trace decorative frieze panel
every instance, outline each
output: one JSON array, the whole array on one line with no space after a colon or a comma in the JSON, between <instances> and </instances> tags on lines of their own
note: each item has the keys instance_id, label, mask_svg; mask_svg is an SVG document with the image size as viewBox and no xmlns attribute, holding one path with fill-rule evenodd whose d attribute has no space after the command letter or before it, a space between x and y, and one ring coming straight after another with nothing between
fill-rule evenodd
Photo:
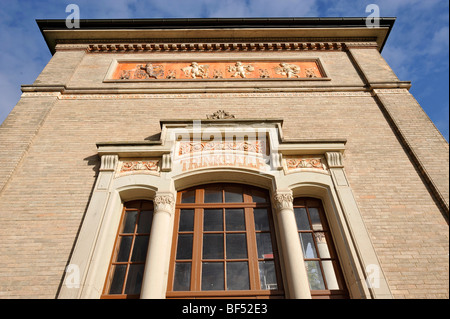
<instances>
[{"instance_id":1,"label":"decorative frieze panel","mask_svg":"<svg viewBox=\"0 0 450 319\"><path fill-rule=\"evenodd\" d=\"M119 161L116 177L137 173L142 174L146 174L159 175L160 169L160 159L142 159L136 160L130 159L132 160L123 160Z\"/></svg>"},{"instance_id":2,"label":"decorative frieze panel","mask_svg":"<svg viewBox=\"0 0 450 319\"><path fill-rule=\"evenodd\" d=\"M227 62L219 61L209 61L205 62L197 61L188 62L172 61L161 61L123 62L119 62L110 80L172 80L176 79L183 80L214 80L225 79L229 80L238 79L304 79L324 78L323 71L316 60L300 61L231 61Z\"/></svg>"},{"instance_id":3,"label":"decorative frieze panel","mask_svg":"<svg viewBox=\"0 0 450 319\"><path fill-rule=\"evenodd\" d=\"M251 141L210 141L188 142L180 142L179 147L178 155L182 156L190 154L193 155L197 153L207 152L222 151L239 151L249 153L265 154L265 147L266 143L262 140L255 140Z\"/></svg>"},{"instance_id":4,"label":"decorative frieze panel","mask_svg":"<svg viewBox=\"0 0 450 319\"><path fill-rule=\"evenodd\" d=\"M264 171L269 170L267 152L267 146L266 141L262 139L246 140L235 140L229 141L220 139L209 141L182 141L178 142L176 152L175 165L179 166L183 172L198 169L212 167L234 167Z\"/></svg>"},{"instance_id":5,"label":"decorative frieze panel","mask_svg":"<svg viewBox=\"0 0 450 319\"><path fill-rule=\"evenodd\" d=\"M325 163L324 157L320 156L291 156L283 159L283 168L286 174L298 171L307 170L319 171L327 173L327 167Z\"/></svg>"}]
</instances>

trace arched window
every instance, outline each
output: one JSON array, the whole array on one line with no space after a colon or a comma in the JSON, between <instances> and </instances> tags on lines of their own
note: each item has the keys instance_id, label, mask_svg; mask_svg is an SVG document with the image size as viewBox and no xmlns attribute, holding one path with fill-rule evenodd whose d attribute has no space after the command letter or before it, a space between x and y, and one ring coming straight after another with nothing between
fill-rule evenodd
<instances>
[{"instance_id":1,"label":"arched window","mask_svg":"<svg viewBox=\"0 0 450 319\"><path fill-rule=\"evenodd\" d=\"M305 261L311 293L313 299L326 299L348 298L348 293L334 246L332 238L321 201L317 199L309 198L296 198L294 201L294 210L296 221Z\"/></svg>"},{"instance_id":2,"label":"arched window","mask_svg":"<svg viewBox=\"0 0 450 319\"><path fill-rule=\"evenodd\" d=\"M146 258L153 214L153 203L150 201L141 200L124 203L124 206L113 252L103 293L101 298L139 298L142 282Z\"/></svg>"},{"instance_id":3,"label":"arched window","mask_svg":"<svg viewBox=\"0 0 450 319\"><path fill-rule=\"evenodd\" d=\"M280 298L284 296L269 197L266 191L252 187L233 184L213 184L205 186L193 188L178 193L176 206L174 232L167 298L213 297Z\"/></svg>"}]
</instances>

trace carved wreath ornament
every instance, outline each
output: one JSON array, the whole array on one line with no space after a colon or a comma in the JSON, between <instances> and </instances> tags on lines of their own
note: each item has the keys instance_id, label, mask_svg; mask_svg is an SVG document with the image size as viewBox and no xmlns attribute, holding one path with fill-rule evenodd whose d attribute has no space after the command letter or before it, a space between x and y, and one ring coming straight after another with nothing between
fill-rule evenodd
<instances>
[{"instance_id":1,"label":"carved wreath ornament","mask_svg":"<svg viewBox=\"0 0 450 319\"><path fill-rule=\"evenodd\" d=\"M230 114L230 113L223 110L219 110L210 115L207 115L207 119L234 119L235 117L235 115Z\"/></svg>"}]
</instances>

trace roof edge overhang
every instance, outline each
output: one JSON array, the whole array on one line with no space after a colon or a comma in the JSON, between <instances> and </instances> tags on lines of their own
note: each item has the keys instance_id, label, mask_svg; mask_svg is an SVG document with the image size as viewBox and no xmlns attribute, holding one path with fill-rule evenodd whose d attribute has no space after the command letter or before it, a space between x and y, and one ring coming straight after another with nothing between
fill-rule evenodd
<instances>
[{"instance_id":1,"label":"roof edge overhang","mask_svg":"<svg viewBox=\"0 0 450 319\"><path fill-rule=\"evenodd\" d=\"M367 17L346 17L341 18L220 18L176 19L80 19L80 28L69 29L66 25L66 20L57 19L45 20L35 20L50 50L53 55L57 43L63 42L68 43L86 43L98 41L134 41L174 39L182 40L197 39L236 39L253 41L257 39L269 39L273 41L277 39L294 38L305 40L310 39L321 39L343 41L348 41L366 39L377 42L379 51L382 50L395 21L394 17L385 17L379 18L379 26L370 28L366 26Z\"/></svg>"}]
</instances>

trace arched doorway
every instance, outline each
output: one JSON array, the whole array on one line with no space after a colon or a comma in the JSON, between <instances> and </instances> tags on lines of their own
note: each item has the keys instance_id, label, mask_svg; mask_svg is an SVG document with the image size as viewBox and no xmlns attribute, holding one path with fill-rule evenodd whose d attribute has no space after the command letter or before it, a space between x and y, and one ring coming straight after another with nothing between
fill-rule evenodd
<instances>
[{"instance_id":1,"label":"arched doorway","mask_svg":"<svg viewBox=\"0 0 450 319\"><path fill-rule=\"evenodd\" d=\"M167 298L231 298L235 297L256 298L284 298L284 294L269 195L267 191L255 187L237 184L209 184L191 188L178 192L176 204L173 241L170 265Z\"/></svg>"}]
</instances>

